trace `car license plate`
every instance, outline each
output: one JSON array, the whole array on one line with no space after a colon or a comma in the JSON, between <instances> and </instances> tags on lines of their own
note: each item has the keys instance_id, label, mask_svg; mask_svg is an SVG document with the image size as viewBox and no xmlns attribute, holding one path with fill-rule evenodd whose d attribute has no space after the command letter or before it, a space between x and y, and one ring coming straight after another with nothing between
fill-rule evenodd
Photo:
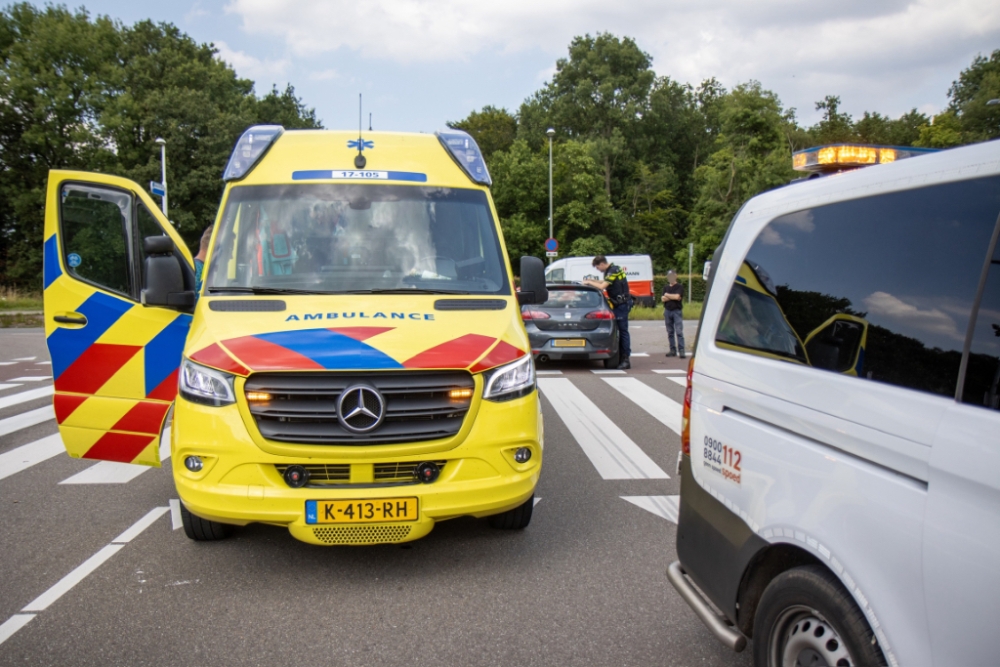
<instances>
[{"instance_id":1,"label":"car license plate","mask_svg":"<svg viewBox=\"0 0 1000 667\"><path fill-rule=\"evenodd\" d=\"M553 339L553 347L570 347L575 348L582 347L586 347L586 339Z\"/></svg>"},{"instance_id":2,"label":"car license plate","mask_svg":"<svg viewBox=\"0 0 1000 667\"><path fill-rule=\"evenodd\" d=\"M418 520L418 499L414 497L341 500L306 500L306 524L345 524L399 522L414 522Z\"/></svg>"}]
</instances>

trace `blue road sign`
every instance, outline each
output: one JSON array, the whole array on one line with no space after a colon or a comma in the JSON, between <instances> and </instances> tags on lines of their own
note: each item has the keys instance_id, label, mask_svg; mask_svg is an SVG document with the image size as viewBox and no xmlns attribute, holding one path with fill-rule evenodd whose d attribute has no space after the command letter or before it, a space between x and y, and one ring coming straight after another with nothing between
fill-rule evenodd
<instances>
[{"instance_id":1,"label":"blue road sign","mask_svg":"<svg viewBox=\"0 0 1000 667\"><path fill-rule=\"evenodd\" d=\"M166 193L165 187L160 183L154 181L150 181L150 190L152 194L161 197L165 195Z\"/></svg>"},{"instance_id":2,"label":"blue road sign","mask_svg":"<svg viewBox=\"0 0 1000 667\"><path fill-rule=\"evenodd\" d=\"M557 240L553 238L550 238L546 240L544 245L546 250L549 252L554 252L558 250L559 245Z\"/></svg>"}]
</instances>

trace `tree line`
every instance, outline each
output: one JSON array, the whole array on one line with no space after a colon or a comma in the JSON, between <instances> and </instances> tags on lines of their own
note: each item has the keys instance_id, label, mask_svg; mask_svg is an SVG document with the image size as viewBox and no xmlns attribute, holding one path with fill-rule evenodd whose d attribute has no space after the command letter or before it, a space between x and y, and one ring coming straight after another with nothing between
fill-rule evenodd
<instances>
[{"instance_id":1,"label":"tree line","mask_svg":"<svg viewBox=\"0 0 1000 667\"><path fill-rule=\"evenodd\" d=\"M92 18L84 8L73 12L61 6L38 7L21 2L0 11L0 283L36 291L41 288L45 190L48 170L56 168L106 172L139 181L160 180L161 168L157 136L167 141L170 218L193 250L203 230L214 221L223 186L221 174L238 137L250 124L275 123L290 128L321 127L313 109L305 107L291 86L257 96L252 81L238 77L209 44L198 44L172 24L141 21L129 26L103 16Z\"/></svg>"},{"instance_id":2,"label":"tree line","mask_svg":"<svg viewBox=\"0 0 1000 667\"><path fill-rule=\"evenodd\" d=\"M792 181L791 152L810 146L845 141L942 148L1000 137L1000 107L986 104L1000 95L1000 50L976 58L949 89L949 108L933 118L914 110L893 119L871 111L856 120L840 110L840 98L831 95L816 103L823 119L804 128L773 92L754 80L726 89L714 77L695 86L655 74L652 59L632 39L603 33L574 38L551 79L513 112L490 105L451 125L472 133L481 147L494 180L493 194L511 257L540 254L548 231L548 128L554 128L554 229L563 255L650 253L657 271L686 267L688 243L694 243L698 264L712 253L739 207L754 194ZM41 286L45 186L49 169L75 169L123 175L140 183L161 178L157 136L167 140L170 218L193 250L204 228L213 222L223 187L220 175L240 134L250 125L270 122L290 128L321 128L314 110L301 102L291 85L258 96L252 81L238 77L210 44L198 44L172 24L141 21L132 25L60 6L37 7L23 2L0 10L0 284L36 290Z\"/></svg>"},{"instance_id":3,"label":"tree line","mask_svg":"<svg viewBox=\"0 0 1000 667\"><path fill-rule=\"evenodd\" d=\"M894 119L873 111L856 119L840 110L841 98L831 95L816 103L822 120L807 128L797 121L795 108L785 108L776 94L753 80L727 89L713 78L694 86L654 73L652 59L629 37L600 34L577 37L570 43L568 56L557 61L553 79L524 101L515 113L491 105L449 125L469 131L481 146L494 181L493 194L511 257L540 253L548 233L548 127L556 130L553 149L554 232L564 255L650 253L658 273L672 267L687 269L688 243L694 243L696 267L711 256L739 208L756 193L787 184L802 174L792 170L792 152L817 145L853 141L875 144L945 148L1000 137L1000 105L987 105L988 100L1000 98L1000 49L974 59L948 90L949 108L932 118L914 109Z\"/></svg>"}]
</instances>

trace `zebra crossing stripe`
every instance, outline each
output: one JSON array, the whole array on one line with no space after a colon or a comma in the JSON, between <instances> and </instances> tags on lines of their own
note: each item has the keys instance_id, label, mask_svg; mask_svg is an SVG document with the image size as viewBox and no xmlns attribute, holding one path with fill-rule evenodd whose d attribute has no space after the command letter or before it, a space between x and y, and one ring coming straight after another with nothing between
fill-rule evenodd
<instances>
[{"instance_id":1,"label":"zebra crossing stripe","mask_svg":"<svg viewBox=\"0 0 1000 667\"><path fill-rule=\"evenodd\" d=\"M678 403L636 378L624 377L606 377L602 380L624 395L666 426L679 435L681 430L682 406Z\"/></svg>"},{"instance_id":2,"label":"zebra crossing stripe","mask_svg":"<svg viewBox=\"0 0 1000 667\"><path fill-rule=\"evenodd\" d=\"M538 378L538 385L568 429L603 479L669 479L669 475L665 472L633 441L567 378Z\"/></svg>"},{"instance_id":3,"label":"zebra crossing stripe","mask_svg":"<svg viewBox=\"0 0 1000 667\"><path fill-rule=\"evenodd\" d=\"M672 495L668 496L619 496L623 499L653 514L676 524L678 522L679 500L679 495Z\"/></svg>"},{"instance_id":4,"label":"zebra crossing stripe","mask_svg":"<svg viewBox=\"0 0 1000 667\"><path fill-rule=\"evenodd\" d=\"M33 466L57 455L65 451L59 434L55 434L16 448L0 455L0 479L3 479Z\"/></svg>"},{"instance_id":5,"label":"zebra crossing stripe","mask_svg":"<svg viewBox=\"0 0 1000 667\"><path fill-rule=\"evenodd\" d=\"M687 386L687 381L686 376L679 377L673 376L667 376L666 379L671 381L680 386L686 388Z\"/></svg>"},{"instance_id":6,"label":"zebra crossing stripe","mask_svg":"<svg viewBox=\"0 0 1000 667\"><path fill-rule=\"evenodd\" d=\"M12 417L0 420L0 436L4 436L22 429L49 421L55 419L55 414L53 406L49 405L28 412L22 413Z\"/></svg>"},{"instance_id":7,"label":"zebra crossing stripe","mask_svg":"<svg viewBox=\"0 0 1000 667\"><path fill-rule=\"evenodd\" d=\"M52 395L54 391L53 385L48 385L39 388L21 392L0 398L0 409L2 409L41 398Z\"/></svg>"}]
</instances>

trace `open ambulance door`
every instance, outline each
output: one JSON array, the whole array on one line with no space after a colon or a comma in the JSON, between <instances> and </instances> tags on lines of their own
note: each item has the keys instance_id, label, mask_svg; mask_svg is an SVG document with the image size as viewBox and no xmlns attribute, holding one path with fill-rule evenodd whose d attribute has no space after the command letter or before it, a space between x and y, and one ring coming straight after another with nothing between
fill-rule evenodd
<instances>
[{"instance_id":1,"label":"open ambulance door","mask_svg":"<svg viewBox=\"0 0 1000 667\"><path fill-rule=\"evenodd\" d=\"M54 170L49 172L45 212L43 289L45 330L54 380L54 410L66 451L73 457L159 466L159 434L178 387L177 375L194 305L194 272L190 252L149 195L129 179L94 173ZM158 275L157 288L147 290L146 273Z\"/></svg>"}]
</instances>

